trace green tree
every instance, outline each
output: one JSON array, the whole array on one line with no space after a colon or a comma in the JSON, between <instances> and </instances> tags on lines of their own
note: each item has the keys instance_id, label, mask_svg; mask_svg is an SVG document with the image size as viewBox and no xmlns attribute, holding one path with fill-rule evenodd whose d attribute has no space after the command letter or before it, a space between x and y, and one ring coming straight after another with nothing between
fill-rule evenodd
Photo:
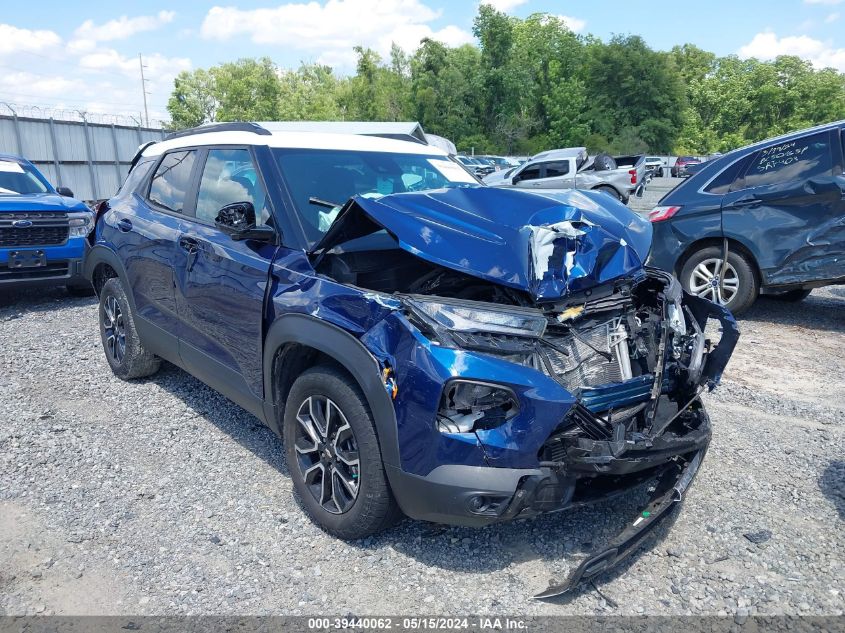
<instances>
[{"instance_id":1,"label":"green tree","mask_svg":"<svg viewBox=\"0 0 845 633\"><path fill-rule=\"evenodd\" d=\"M338 100L340 82L335 76L331 68L323 65L303 63L297 70L284 72L279 77L278 115L281 120L303 120L326 121L343 119L345 114Z\"/></svg>"},{"instance_id":2,"label":"green tree","mask_svg":"<svg viewBox=\"0 0 845 633\"><path fill-rule=\"evenodd\" d=\"M650 151L667 153L671 151L682 123L682 112L685 100L684 87L679 73L666 56L650 49L639 36L614 36L608 44L596 43L589 45L590 57L587 66L587 87L591 118L599 124L593 129L611 138L619 137L623 130L632 129L647 145Z\"/></svg>"},{"instance_id":3,"label":"green tree","mask_svg":"<svg viewBox=\"0 0 845 633\"><path fill-rule=\"evenodd\" d=\"M207 71L202 68L191 72L183 71L178 74L174 81L174 89L168 101L167 108L171 118L170 126L174 129L181 129L199 126L204 123L215 121L218 104L213 76Z\"/></svg>"},{"instance_id":4,"label":"green tree","mask_svg":"<svg viewBox=\"0 0 845 633\"><path fill-rule=\"evenodd\" d=\"M214 92L218 100L217 121L254 121L275 120L279 118L279 105L280 83L276 66L268 57L257 59L242 59L214 67L209 71L214 80Z\"/></svg>"}]
</instances>

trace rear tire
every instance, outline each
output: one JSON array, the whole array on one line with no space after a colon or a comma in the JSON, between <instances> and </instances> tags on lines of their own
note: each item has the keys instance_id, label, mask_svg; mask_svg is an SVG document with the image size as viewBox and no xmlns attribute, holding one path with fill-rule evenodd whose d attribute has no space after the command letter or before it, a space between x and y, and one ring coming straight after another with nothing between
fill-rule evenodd
<instances>
[{"instance_id":1,"label":"rear tire","mask_svg":"<svg viewBox=\"0 0 845 633\"><path fill-rule=\"evenodd\" d=\"M749 308L757 298L759 291L759 284L752 264L740 253L728 250L728 265L725 271L724 280L720 280L723 269L722 248L717 246L710 246L695 252L684 263L680 275L682 285L688 293L710 300L725 306L734 314L740 314Z\"/></svg>"},{"instance_id":2,"label":"rear tire","mask_svg":"<svg viewBox=\"0 0 845 633\"><path fill-rule=\"evenodd\" d=\"M812 291L808 289L797 289L782 293L771 295L769 297L780 301L789 302L800 302L807 298Z\"/></svg>"},{"instance_id":3,"label":"rear tire","mask_svg":"<svg viewBox=\"0 0 845 633\"><path fill-rule=\"evenodd\" d=\"M145 349L138 336L130 306L121 282L119 278L111 278L105 284L100 294L99 313L100 332L106 359L114 374L123 380L127 380L149 376L157 372L160 367L160 359Z\"/></svg>"},{"instance_id":4,"label":"rear tire","mask_svg":"<svg viewBox=\"0 0 845 633\"><path fill-rule=\"evenodd\" d=\"M622 202L622 198L620 195L613 187L603 185L595 188L595 190L600 191L608 195L621 202Z\"/></svg>"},{"instance_id":5,"label":"rear tire","mask_svg":"<svg viewBox=\"0 0 845 633\"><path fill-rule=\"evenodd\" d=\"M286 401L283 426L283 434L288 467L296 490L307 515L326 532L346 540L360 539L388 528L402 516L388 483L381 455L373 419L360 388L351 377L331 366L317 366L306 371L294 382Z\"/></svg>"}]
</instances>

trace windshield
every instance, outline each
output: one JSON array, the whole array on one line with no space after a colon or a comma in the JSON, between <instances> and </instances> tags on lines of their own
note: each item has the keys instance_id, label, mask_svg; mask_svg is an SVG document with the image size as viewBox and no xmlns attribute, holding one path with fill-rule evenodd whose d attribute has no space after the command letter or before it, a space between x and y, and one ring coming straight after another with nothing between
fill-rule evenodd
<instances>
[{"instance_id":1,"label":"windshield","mask_svg":"<svg viewBox=\"0 0 845 633\"><path fill-rule=\"evenodd\" d=\"M380 152L363 152L339 150L275 149L274 154L281 170L309 242L314 243L327 231L345 202L354 195L376 197L396 193L414 192L432 189L481 186L479 181L458 164L441 155L400 154Z\"/></svg>"},{"instance_id":2,"label":"windshield","mask_svg":"<svg viewBox=\"0 0 845 633\"><path fill-rule=\"evenodd\" d=\"M42 179L36 170L29 165L12 160L0 159L0 195L25 195L46 193L50 191L49 187Z\"/></svg>"}]
</instances>

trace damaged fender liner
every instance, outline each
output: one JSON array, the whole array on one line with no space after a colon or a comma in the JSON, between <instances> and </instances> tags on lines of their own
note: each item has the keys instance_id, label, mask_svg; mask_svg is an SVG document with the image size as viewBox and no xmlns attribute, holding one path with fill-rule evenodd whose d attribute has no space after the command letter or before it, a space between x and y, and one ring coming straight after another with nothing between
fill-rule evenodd
<instances>
[{"instance_id":1,"label":"damaged fender liner","mask_svg":"<svg viewBox=\"0 0 845 633\"><path fill-rule=\"evenodd\" d=\"M645 537L678 505L698 471L706 450L704 447L688 460L677 460L664 471L648 504L631 524L609 543L606 549L582 562L563 583L551 582L548 588L533 597L537 599L547 599L565 594L582 582L590 579L617 565L635 551Z\"/></svg>"}]
</instances>

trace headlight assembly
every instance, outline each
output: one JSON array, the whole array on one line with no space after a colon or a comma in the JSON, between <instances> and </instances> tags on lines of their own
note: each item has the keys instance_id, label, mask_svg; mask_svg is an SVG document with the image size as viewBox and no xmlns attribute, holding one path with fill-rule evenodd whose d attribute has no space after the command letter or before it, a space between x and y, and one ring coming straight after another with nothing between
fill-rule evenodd
<instances>
[{"instance_id":1,"label":"headlight assembly","mask_svg":"<svg viewBox=\"0 0 845 633\"><path fill-rule=\"evenodd\" d=\"M472 301L457 300L413 295L404 298L404 302L417 323L425 332L439 334L438 340L449 338L448 334L470 335L475 334L491 334L531 338L535 339L541 337L545 331L547 320L540 310ZM445 332L447 336L441 336Z\"/></svg>"},{"instance_id":2,"label":"headlight assembly","mask_svg":"<svg viewBox=\"0 0 845 633\"><path fill-rule=\"evenodd\" d=\"M69 227L69 237L87 237L93 228L94 224L94 217L93 213L85 212L74 212L68 213Z\"/></svg>"}]
</instances>

